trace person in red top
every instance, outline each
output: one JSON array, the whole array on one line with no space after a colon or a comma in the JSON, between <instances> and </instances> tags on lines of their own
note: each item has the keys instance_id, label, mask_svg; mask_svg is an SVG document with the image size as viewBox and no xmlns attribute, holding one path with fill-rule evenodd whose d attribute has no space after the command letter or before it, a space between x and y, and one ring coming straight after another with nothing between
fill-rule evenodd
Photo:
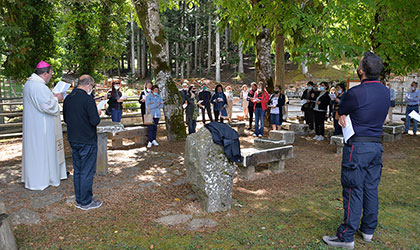
<instances>
[{"instance_id":1,"label":"person in red top","mask_svg":"<svg viewBox=\"0 0 420 250\"><path fill-rule=\"evenodd\" d=\"M264 133L264 124L265 112L266 112L269 100L269 95L267 91L265 90L263 82L259 82L257 86L258 87L256 92L255 92L254 96L255 97L250 100L254 103L255 119L255 131L253 135L255 136L262 137Z\"/></svg>"}]
</instances>

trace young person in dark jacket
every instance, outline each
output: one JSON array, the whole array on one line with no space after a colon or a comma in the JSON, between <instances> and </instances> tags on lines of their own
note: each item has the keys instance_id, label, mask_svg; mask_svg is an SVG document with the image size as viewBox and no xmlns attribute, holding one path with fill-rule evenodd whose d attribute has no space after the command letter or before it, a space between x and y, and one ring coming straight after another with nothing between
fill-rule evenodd
<instances>
[{"instance_id":1,"label":"young person in dark jacket","mask_svg":"<svg viewBox=\"0 0 420 250\"><path fill-rule=\"evenodd\" d=\"M338 122L339 118L338 111L340 102L342 98L345 93L345 82L340 82L336 87L336 97L333 101L333 109L334 127L334 135L341 135L342 133L342 128L339 124Z\"/></svg>"},{"instance_id":2,"label":"young person in dark jacket","mask_svg":"<svg viewBox=\"0 0 420 250\"><path fill-rule=\"evenodd\" d=\"M249 121L249 125L248 130L252 130L252 125L254 113L254 104L251 99L253 99L256 91L257 91L257 85L254 81L252 84L251 82L251 88L248 93L248 97L247 99L248 103Z\"/></svg>"},{"instance_id":3,"label":"young person in dark jacket","mask_svg":"<svg viewBox=\"0 0 420 250\"><path fill-rule=\"evenodd\" d=\"M111 111L111 117L113 122L120 122L121 120L123 108L122 102L127 98L123 96L120 90L119 90L121 86L121 82L119 80L115 80L113 81L112 82L112 87L111 91L108 92L107 96L108 100L108 104Z\"/></svg>"},{"instance_id":4,"label":"young person in dark jacket","mask_svg":"<svg viewBox=\"0 0 420 250\"><path fill-rule=\"evenodd\" d=\"M310 80L307 84L307 88L303 93L301 97L302 102L304 102L301 109L304 113L304 117L306 124L308 124L310 132L314 130L314 113L313 109L315 105L316 93L314 89L314 83Z\"/></svg>"},{"instance_id":5,"label":"young person in dark jacket","mask_svg":"<svg viewBox=\"0 0 420 250\"><path fill-rule=\"evenodd\" d=\"M216 123L219 119L219 115L220 117L220 122L223 123L223 116L226 116L227 118L227 109L226 111L227 103L227 99L225 93L224 95L223 86L220 84L218 84L215 89L215 93L213 95L211 99L211 103L215 106L213 106L215 118ZM224 114L224 115L222 114L223 112Z\"/></svg>"},{"instance_id":6,"label":"young person in dark jacket","mask_svg":"<svg viewBox=\"0 0 420 250\"><path fill-rule=\"evenodd\" d=\"M212 96L210 92L210 91L207 90L207 86L204 82L202 85L202 92L201 90L198 95L199 107L201 108L203 124L207 123L206 122L205 111L207 111L207 115L208 115L211 122L213 122L213 119L211 111L211 101L210 103L211 97Z\"/></svg>"},{"instance_id":7,"label":"young person in dark jacket","mask_svg":"<svg viewBox=\"0 0 420 250\"><path fill-rule=\"evenodd\" d=\"M196 131L197 118L199 114L198 109L196 94L196 90L195 86L191 85L186 96L186 101L184 102L188 105L187 106L185 110L186 116L186 121L188 125L188 130L189 134L195 133Z\"/></svg>"},{"instance_id":8,"label":"young person in dark jacket","mask_svg":"<svg viewBox=\"0 0 420 250\"><path fill-rule=\"evenodd\" d=\"M276 86L274 90L274 94L270 95L269 103L268 107L270 108L270 122L272 126L272 130L281 130L281 127L283 119L283 107L285 104L285 95L281 92L281 88L280 86Z\"/></svg>"},{"instance_id":9,"label":"young person in dark jacket","mask_svg":"<svg viewBox=\"0 0 420 250\"><path fill-rule=\"evenodd\" d=\"M327 110L331 100L329 95L328 88L328 83L326 82L321 82L317 96L315 102L314 112L315 128L316 136L312 139L320 141L324 140L325 128L325 122L327 114Z\"/></svg>"},{"instance_id":10,"label":"young person in dark jacket","mask_svg":"<svg viewBox=\"0 0 420 250\"><path fill-rule=\"evenodd\" d=\"M142 121L144 121L144 116L146 113L146 105L145 101L147 96L148 95L152 93L151 89L152 87L152 83L150 82L146 82L144 89L141 93L139 99L140 107L141 109Z\"/></svg>"},{"instance_id":11,"label":"young person in dark jacket","mask_svg":"<svg viewBox=\"0 0 420 250\"><path fill-rule=\"evenodd\" d=\"M91 95L94 85L94 81L92 77L88 75L84 75L79 78L77 87L65 98L63 105L63 112L64 120L67 125L67 138L71 146L74 172L74 187L77 206L75 207L85 210L97 208L102 205L102 201L97 200L93 200L92 190L93 182L93 178L96 171L97 150L98 152L96 126L99 124L101 111L97 109L96 103Z\"/></svg>"}]
</instances>

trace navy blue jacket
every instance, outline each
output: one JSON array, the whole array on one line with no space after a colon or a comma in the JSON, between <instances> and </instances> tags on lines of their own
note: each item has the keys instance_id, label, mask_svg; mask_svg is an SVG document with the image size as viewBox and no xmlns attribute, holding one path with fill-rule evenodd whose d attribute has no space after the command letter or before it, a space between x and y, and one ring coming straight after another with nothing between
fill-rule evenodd
<instances>
[{"instance_id":1,"label":"navy blue jacket","mask_svg":"<svg viewBox=\"0 0 420 250\"><path fill-rule=\"evenodd\" d=\"M204 126L212 133L212 138L214 143L224 146L224 151L226 155L231 161L236 162L241 162L242 160L240 149L240 144L239 140L238 133L227 124L215 122L208 123Z\"/></svg>"},{"instance_id":2,"label":"navy blue jacket","mask_svg":"<svg viewBox=\"0 0 420 250\"><path fill-rule=\"evenodd\" d=\"M352 122L354 131L356 136L371 137L382 137L382 133L383 125L389 109L390 103L390 90L382 84L379 80L366 80L361 81L361 84L350 89L344 94L340 103L338 111L339 115L349 115Z\"/></svg>"},{"instance_id":3,"label":"navy blue jacket","mask_svg":"<svg viewBox=\"0 0 420 250\"><path fill-rule=\"evenodd\" d=\"M67 125L67 138L69 142L87 144L97 144L97 134L96 127L100 121L96 104L92 96L88 95L85 91L81 89L75 88L65 99L63 105L63 112L64 120Z\"/></svg>"}]
</instances>

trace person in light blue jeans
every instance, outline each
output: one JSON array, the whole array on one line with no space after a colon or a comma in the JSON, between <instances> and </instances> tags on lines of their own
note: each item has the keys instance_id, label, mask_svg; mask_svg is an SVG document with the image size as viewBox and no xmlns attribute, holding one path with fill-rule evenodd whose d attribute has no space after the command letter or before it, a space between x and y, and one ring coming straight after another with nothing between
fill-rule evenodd
<instances>
[{"instance_id":1,"label":"person in light blue jeans","mask_svg":"<svg viewBox=\"0 0 420 250\"><path fill-rule=\"evenodd\" d=\"M407 104L406 111L406 119L405 130L402 134L408 134L408 131L410 127L410 121L411 117L409 115L412 111L419 112L420 95L420 91L416 88L418 87L418 82L412 82L411 87L411 91L406 94L406 100ZM417 120L413 119L413 135L416 135L417 129Z\"/></svg>"},{"instance_id":2,"label":"person in light blue jeans","mask_svg":"<svg viewBox=\"0 0 420 250\"><path fill-rule=\"evenodd\" d=\"M151 90L152 94L147 95L145 103L146 103L146 111L148 115L149 111L153 116L154 125L147 125L148 129L148 141L147 148L151 148L153 146L157 146L159 145L156 140L157 131L157 127L159 120L161 116L161 110L163 107L163 103L162 99L159 94L159 88L157 85L153 85Z\"/></svg>"}]
</instances>

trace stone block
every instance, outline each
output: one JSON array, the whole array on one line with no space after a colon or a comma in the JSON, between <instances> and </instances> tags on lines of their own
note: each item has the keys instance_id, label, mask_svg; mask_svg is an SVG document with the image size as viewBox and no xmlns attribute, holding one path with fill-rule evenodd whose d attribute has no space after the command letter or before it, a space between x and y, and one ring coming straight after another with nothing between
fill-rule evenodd
<instances>
[{"instance_id":1,"label":"stone block","mask_svg":"<svg viewBox=\"0 0 420 250\"><path fill-rule=\"evenodd\" d=\"M289 127L290 131L294 131L297 135L308 135L309 131L309 125L305 124L291 124Z\"/></svg>"},{"instance_id":2,"label":"stone block","mask_svg":"<svg viewBox=\"0 0 420 250\"><path fill-rule=\"evenodd\" d=\"M403 125L384 125L383 127L383 131L384 133L393 134L402 134L403 130L404 132L405 126Z\"/></svg>"},{"instance_id":3,"label":"stone block","mask_svg":"<svg viewBox=\"0 0 420 250\"><path fill-rule=\"evenodd\" d=\"M402 138L402 134L401 133L397 134L391 134L384 132L383 135L383 141L388 142L393 142L399 140L403 139Z\"/></svg>"},{"instance_id":4,"label":"stone block","mask_svg":"<svg viewBox=\"0 0 420 250\"><path fill-rule=\"evenodd\" d=\"M331 136L330 139L330 144L338 146L337 147L337 152L336 150L337 155L342 155L344 144L344 137L342 135L338 135L336 136Z\"/></svg>"},{"instance_id":5,"label":"stone block","mask_svg":"<svg viewBox=\"0 0 420 250\"><path fill-rule=\"evenodd\" d=\"M254 139L254 144L256 148L266 149L279 147L287 145L285 140L274 140L258 138L256 139Z\"/></svg>"},{"instance_id":6,"label":"stone block","mask_svg":"<svg viewBox=\"0 0 420 250\"><path fill-rule=\"evenodd\" d=\"M285 144L288 145L293 144L295 140L295 132L293 131L275 130L270 130L269 135L269 139L274 140L281 141L285 141Z\"/></svg>"},{"instance_id":7,"label":"stone block","mask_svg":"<svg viewBox=\"0 0 420 250\"><path fill-rule=\"evenodd\" d=\"M244 122L238 122L236 123L229 123L229 124L232 128L236 128L239 136L241 136L245 135L245 129L246 123Z\"/></svg>"},{"instance_id":8,"label":"stone block","mask_svg":"<svg viewBox=\"0 0 420 250\"><path fill-rule=\"evenodd\" d=\"M224 148L214 143L210 132L207 128L203 127L196 133L189 135L186 140L184 164L187 172L187 180L196 194L204 211L209 212L225 211L231 208L233 179L236 168L235 164L228 159L224 152Z\"/></svg>"},{"instance_id":9,"label":"stone block","mask_svg":"<svg viewBox=\"0 0 420 250\"><path fill-rule=\"evenodd\" d=\"M6 212L6 210L5 206L3 202L0 202L0 249L15 250L17 249L15 238L12 229L10 225L10 219Z\"/></svg>"}]
</instances>

